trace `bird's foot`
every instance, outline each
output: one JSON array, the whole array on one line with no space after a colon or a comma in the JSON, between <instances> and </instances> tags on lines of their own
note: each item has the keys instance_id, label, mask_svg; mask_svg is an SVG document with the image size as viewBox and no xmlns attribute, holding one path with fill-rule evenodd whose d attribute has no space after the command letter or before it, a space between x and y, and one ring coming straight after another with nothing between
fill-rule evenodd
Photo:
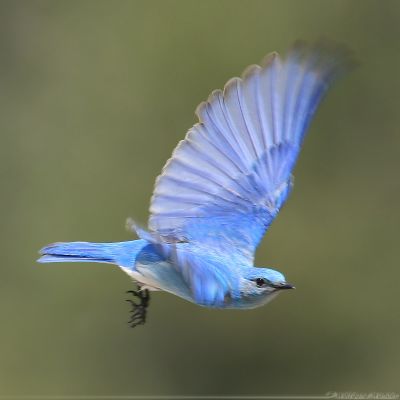
<instances>
[{"instance_id":1,"label":"bird's foot","mask_svg":"<svg viewBox=\"0 0 400 400\"><path fill-rule=\"evenodd\" d=\"M140 291L140 287L138 291L130 290L126 293L130 293L134 296L135 300L129 299L125 300L130 303L131 303L132 307L131 314L132 312L131 318L128 322L132 328L137 327L135 326L144 324L146 320L147 308L149 306L150 296L150 292L146 289Z\"/></svg>"}]
</instances>

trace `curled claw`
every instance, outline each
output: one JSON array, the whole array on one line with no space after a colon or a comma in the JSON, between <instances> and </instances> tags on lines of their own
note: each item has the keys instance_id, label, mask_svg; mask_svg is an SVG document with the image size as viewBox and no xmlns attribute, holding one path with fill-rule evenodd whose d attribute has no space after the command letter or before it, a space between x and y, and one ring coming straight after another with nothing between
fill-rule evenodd
<instances>
[{"instance_id":1,"label":"curled claw","mask_svg":"<svg viewBox=\"0 0 400 400\"><path fill-rule=\"evenodd\" d=\"M136 303L135 301L131 299L127 299L126 301L130 303L134 308L139 306L141 304ZM131 312L135 311L134 310L134 309L130 311Z\"/></svg>"},{"instance_id":2,"label":"curled claw","mask_svg":"<svg viewBox=\"0 0 400 400\"><path fill-rule=\"evenodd\" d=\"M150 296L149 292L146 288L145 290L140 290L136 291L132 290L127 291L127 293L131 293L136 299L127 299L126 301L132 305L132 310L130 311L132 314L130 319L128 322L132 328L136 327L138 325L143 325L146 321L147 308L149 305ZM140 302L137 302L133 300L137 300Z\"/></svg>"}]
</instances>

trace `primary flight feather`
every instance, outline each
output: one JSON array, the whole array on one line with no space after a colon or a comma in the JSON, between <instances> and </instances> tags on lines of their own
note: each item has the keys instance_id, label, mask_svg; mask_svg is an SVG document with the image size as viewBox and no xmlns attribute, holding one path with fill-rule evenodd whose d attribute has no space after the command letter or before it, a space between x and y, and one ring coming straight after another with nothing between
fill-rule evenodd
<instances>
[{"instance_id":1,"label":"primary flight feather","mask_svg":"<svg viewBox=\"0 0 400 400\"><path fill-rule=\"evenodd\" d=\"M131 224L140 238L134 241L111 243L94 243L84 242L56 243L43 248L39 262L52 262L85 261L117 264L137 282L140 290L131 292L139 299L139 303L133 301L133 314L131 322L133 326L144 322L149 299L148 290L164 290L200 305L219 308L253 308L266 303L282 289L293 288L280 272L267 268L258 268L253 265L255 251L264 234L287 199L293 184L292 171L297 160L308 125L319 103L330 86L350 66L350 56L345 48L324 43L311 45L298 42L283 59L276 53L269 54L261 64L248 67L240 78L232 78L222 90L216 90L195 111L200 121L190 129L184 140L180 142L156 182L151 204L148 231Z\"/></svg>"}]
</instances>

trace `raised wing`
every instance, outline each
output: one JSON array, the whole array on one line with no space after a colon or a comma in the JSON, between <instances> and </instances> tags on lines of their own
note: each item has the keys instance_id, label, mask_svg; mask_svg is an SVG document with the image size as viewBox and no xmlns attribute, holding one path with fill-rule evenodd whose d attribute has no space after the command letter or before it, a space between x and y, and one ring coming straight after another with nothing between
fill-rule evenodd
<instances>
[{"instance_id":1,"label":"raised wing","mask_svg":"<svg viewBox=\"0 0 400 400\"><path fill-rule=\"evenodd\" d=\"M291 172L297 159L304 136L310 121L321 99L332 82L344 71L349 59L346 49L320 44L311 46L297 43L284 59L274 52L266 57L261 66L255 65L248 67L241 78L233 78L225 86L223 91L217 90L212 93L206 102L201 103L196 111L199 122L190 129L185 139L179 143L172 156L157 179L150 209L149 229L166 243L190 242L207 249L228 255L241 255L251 262L256 247L288 196L291 185Z\"/></svg>"}]
</instances>

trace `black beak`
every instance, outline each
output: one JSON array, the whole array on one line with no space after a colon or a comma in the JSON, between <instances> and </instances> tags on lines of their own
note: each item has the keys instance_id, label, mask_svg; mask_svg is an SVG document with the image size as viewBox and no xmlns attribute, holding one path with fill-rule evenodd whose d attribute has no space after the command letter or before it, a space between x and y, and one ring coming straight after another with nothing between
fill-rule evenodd
<instances>
[{"instance_id":1,"label":"black beak","mask_svg":"<svg viewBox=\"0 0 400 400\"><path fill-rule=\"evenodd\" d=\"M291 284L287 283L284 283L280 284L275 284L271 286L273 287L280 290L283 289L296 289L294 288L296 287Z\"/></svg>"}]
</instances>

